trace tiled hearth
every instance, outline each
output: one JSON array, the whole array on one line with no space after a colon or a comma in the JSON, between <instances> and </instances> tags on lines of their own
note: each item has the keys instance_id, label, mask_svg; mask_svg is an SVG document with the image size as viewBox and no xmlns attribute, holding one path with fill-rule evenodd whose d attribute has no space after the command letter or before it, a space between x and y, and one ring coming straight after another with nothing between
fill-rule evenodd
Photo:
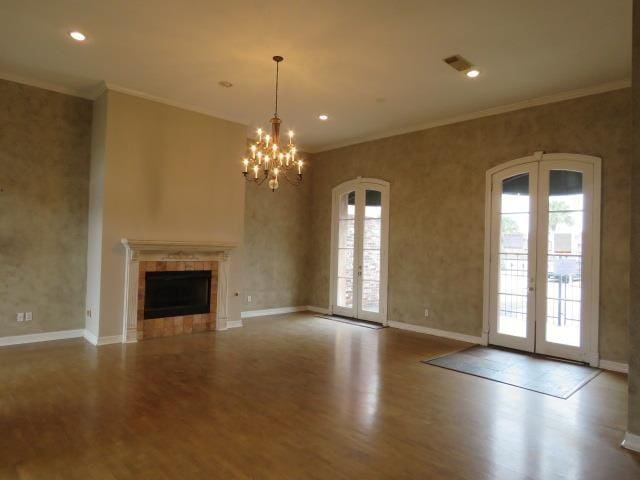
<instances>
[{"instance_id":1,"label":"tiled hearth","mask_svg":"<svg viewBox=\"0 0 640 480\"><path fill-rule=\"evenodd\" d=\"M216 329L217 295L218 289L218 261L141 261L139 264L137 314L137 340L195 333ZM162 318L144 319L145 287L145 272L166 271L187 271L189 270L211 270L211 278L210 313Z\"/></svg>"}]
</instances>

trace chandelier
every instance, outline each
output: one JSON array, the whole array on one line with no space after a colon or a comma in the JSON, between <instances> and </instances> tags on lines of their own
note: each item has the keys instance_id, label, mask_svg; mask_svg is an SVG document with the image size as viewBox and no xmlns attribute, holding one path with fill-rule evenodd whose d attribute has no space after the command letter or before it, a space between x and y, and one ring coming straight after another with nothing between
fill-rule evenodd
<instances>
[{"instance_id":1,"label":"chandelier","mask_svg":"<svg viewBox=\"0 0 640 480\"><path fill-rule=\"evenodd\" d=\"M283 179L296 187L302 182L302 174L303 160L297 157L297 150L293 142L294 132L289 129L288 136L288 144L281 143L280 133L281 121L278 115L278 91L279 63L283 61L283 56L274 56L273 59L276 63L275 100L275 112L270 121L271 125L271 133L266 135L261 128L257 128L257 137L251 144L243 161L243 174L246 180L261 185L266 181L270 189L275 192L279 185L279 180Z\"/></svg>"}]
</instances>

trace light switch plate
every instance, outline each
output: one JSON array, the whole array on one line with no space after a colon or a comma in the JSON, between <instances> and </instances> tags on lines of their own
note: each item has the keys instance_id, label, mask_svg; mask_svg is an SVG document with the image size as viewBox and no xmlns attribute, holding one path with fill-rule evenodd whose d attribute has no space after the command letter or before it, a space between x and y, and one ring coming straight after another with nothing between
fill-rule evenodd
<instances>
[{"instance_id":1,"label":"light switch plate","mask_svg":"<svg viewBox=\"0 0 640 480\"><path fill-rule=\"evenodd\" d=\"M19 322L23 322L24 320L24 313L22 312L18 313L17 314L16 320Z\"/></svg>"},{"instance_id":2,"label":"light switch plate","mask_svg":"<svg viewBox=\"0 0 640 480\"><path fill-rule=\"evenodd\" d=\"M33 317L32 314L32 312L26 312L25 315L25 321L31 321Z\"/></svg>"}]
</instances>

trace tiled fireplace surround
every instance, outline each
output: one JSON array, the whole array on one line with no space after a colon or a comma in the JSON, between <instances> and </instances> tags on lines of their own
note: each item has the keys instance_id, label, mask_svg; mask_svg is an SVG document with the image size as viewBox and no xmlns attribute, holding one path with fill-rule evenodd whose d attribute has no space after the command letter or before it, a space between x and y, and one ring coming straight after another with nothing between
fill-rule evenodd
<instances>
[{"instance_id":1,"label":"tiled fireplace surround","mask_svg":"<svg viewBox=\"0 0 640 480\"><path fill-rule=\"evenodd\" d=\"M125 306L123 318L123 341L129 342L167 336L201 332L209 330L223 330L227 328L228 284L228 261L230 252L236 245L220 243L174 242L122 239L126 252L125 277ZM186 270L211 270L211 311L207 314L193 315L144 320L145 273L152 271L184 271Z\"/></svg>"},{"instance_id":2,"label":"tiled fireplace surround","mask_svg":"<svg viewBox=\"0 0 640 480\"><path fill-rule=\"evenodd\" d=\"M142 261L139 265L137 312L137 340L176 335L194 333L211 330L215 330L216 322L218 279L218 261ZM146 281L145 280L146 272L167 271L189 271L192 270L211 270L211 284L210 313L149 319L144 319L144 310Z\"/></svg>"}]
</instances>

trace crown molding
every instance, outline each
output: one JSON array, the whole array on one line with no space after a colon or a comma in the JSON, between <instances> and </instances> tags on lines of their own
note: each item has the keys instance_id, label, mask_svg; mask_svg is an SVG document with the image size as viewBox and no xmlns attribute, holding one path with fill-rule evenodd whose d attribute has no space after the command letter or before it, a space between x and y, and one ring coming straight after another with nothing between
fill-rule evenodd
<instances>
[{"instance_id":1,"label":"crown molding","mask_svg":"<svg viewBox=\"0 0 640 480\"><path fill-rule=\"evenodd\" d=\"M103 84L103 88L100 94L107 90L140 98L169 106L197 113L239 125L249 128L246 125L238 121L223 117L209 109L203 108L193 105L185 103L174 101L166 98L153 95L137 90L127 88L111 82L105 81Z\"/></svg>"},{"instance_id":2,"label":"crown molding","mask_svg":"<svg viewBox=\"0 0 640 480\"><path fill-rule=\"evenodd\" d=\"M0 71L0 79L35 87L68 95L82 98L90 100L95 100L108 90L144 99L158 103L204 115L247 127L243 123L224 117L208 109L185 103L175 101L136 90L127 88L111 82L105 81L100 81L94 86L86 88L74 88L60 85L52 82L42 81L31 77L23 76L4 71Z\"/></svg>"},{"instance_id":3,"label":"crown molding","mask_svg":"<svg viewBox=\"0 0 640 480\"><path fill-rule=\"evenodd\" d=\"M510 112L533 107L631 87L631 79L625 79L559 93L495 107L457 116L415 125L366 135L316 148L307 148L301 145L306 152L313 154L324 152L371 141L466 121ZM208 109L185 103L175 101L136 90L127 88L111 82L102 81L91 87L79 89L64 86L51 82L42 81L34 78L18 75L4 71L0 71L0 79L11 81L85 99L95 100L108 90L144 99L158 103L209 116L249 128L243 123L223 117Z\"/></svg>"},{"instance_id":4,"label":"crown molding","mask_svg":"<svg viewBox=\"0 0 640 480\"><path fill-rule=\"evenodd\" d=\"M312 154L324 152L371 141L419 131L437 127L510 112L532 107L598 94L631 87L631 79L624 80L615 81L589 87L573 90L499 106L470 113L425 123L362 136L349 140L339 142L315 149L307 150Z\"/></svg>"},{"instance_id":5,"label":"crown molding","mask_svg":"<svg viewBox=\"0 0 640 480\"><path fill-rule=\"evenodd\" d=\"M43 81L30 77L19 75L4 71L0 71L0 79L52 91L59 93L91 100L96 99L92 95L91 89L78 89L61 85L51 82Z\"/></svg>"}]
</instances>

